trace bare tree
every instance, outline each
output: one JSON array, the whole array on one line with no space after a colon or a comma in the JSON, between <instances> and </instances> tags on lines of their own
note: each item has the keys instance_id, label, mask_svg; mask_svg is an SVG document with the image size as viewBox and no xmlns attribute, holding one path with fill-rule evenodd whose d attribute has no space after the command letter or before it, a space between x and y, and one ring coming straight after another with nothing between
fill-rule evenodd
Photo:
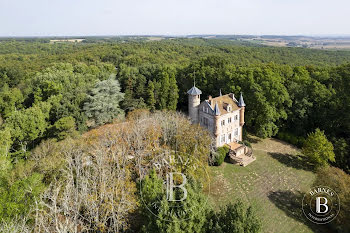
<instances>
[{"instance_id":1,"label":"bare tree","mask_svg":"<svg viewBox=\"0 0 350 233\"><path fill-rule=\"evenodd\" d=\"M139 112L125 122L102 126L86 133L80 139L63 141L54 146L49 142L36 150L33 159L38 162L50 160L44 155L50 151L60 149L59 156L55 155L51 158L59 157L64 158L64 166L60 166L60 171L47 190L37 203L35 214L35 232L84 232L88 231L109 232L118 232L127 230L130 225L130 215L137 209L138 205L136 194L136 182L144 176L157 159L162 159L161 151L174 150L182 152L187 156L194 158L204 166L208 165L208 156L210 149L211 136L199 126L193 126L182 114L174 112L166 112L150 114L146 112ZM193 174L200 177L202 174Z\"/></svg>"},{"instance_id":2,"label":"bare tree","mask_svg":"<svg viewBox=\"0 0 350 233\"><path fill-rule=\"evenodd\" d=\"M80 232L88 230L93 230L105 232L118 232L127 228L127 215L136 208L137 204L134 194L136 190L135 185L131 180L131 176L128 166L128 159L119 153L121 148L116 144L117 137L109 138L107 135L91 144L85 141L81 141L68 147L63 151L66 161L66 165L62 170L62 176L60 180L52 183L50 187L38 202L36 211L36 231L41 232Z\"/></svg>"}]
</instances>

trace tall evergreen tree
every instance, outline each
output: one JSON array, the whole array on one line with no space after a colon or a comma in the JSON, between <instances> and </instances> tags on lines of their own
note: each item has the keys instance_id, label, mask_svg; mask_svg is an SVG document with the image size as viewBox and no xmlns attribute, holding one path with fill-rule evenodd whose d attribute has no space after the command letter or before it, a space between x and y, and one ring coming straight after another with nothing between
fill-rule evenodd
<instances>
[{"instance_id":1,"label":"tall evergreen tree","mask_svg":"<svg viewBox=\"0 0 350 233\"><path fill-rule=\"evenodd\" d=\"M143 214L147 222L145 224L142 229L143 232L171 232L176 233L191 232L204 232L207 216L209 212L204 195L201 193L201 189L198 183L191 179L186 187L187 191L187 198L180 202L169 204L169 202L166 198L165 192L163 188L163 181L159 178L157 176L154 170L142 181L141 191L145 206L143 206ZM179 197L183 195L181 190L176 189L175 196Z\"/></svg>"},{"instance_id":2,"label":"tall evergreen tree","mask_svg":"<svg viewBox=\"0 0 350 233\"><path fill-rule=\"evenodd\" d=\"M161 96L163 91L162 87L162 83L159 81L154 81L155 92L154 94L156 102L156 109L162 109L161 106Z\"/></svg>"},{"instance_id":3,"label":"tall evergreen tree","mask_svg":"<svg viewBox=\"0 0 350 233\"><path fill-rule=\"evenodd\" d=\"M141 75L137 78L136 88L135 95L135 96L139 98L144 98L145 96L145 86L147 81L145 76Z\"/></svg>"},{"instance_id":4,"label":"tall evergreen tree","mask_svg":"<svg viewBox=\"0 0 350 233\"><path fill-rule=\"evenodd\" d=\"M167 105L169 96L169 89L170 85L169 80L169 74L167 72L163 71L161 74L162 79L161 80L161 89L162 87L160 94L160 108L163 109L167 109Z\"/></svg>"},{"instance_id":5,"label":"tall evergreen tree","mask_svg":"<svg viewBox=\"0 0 350 233\"><path fill-rule=\"evenodd\" d=\"M210 215L209 214L209 219L207 223L207 233L224 233L228 232L233 233L242 233L247 232L252 233L256 233L260 232L261 228L261 223L251 206L247 206L240 200L233 204L231 203L226 206L220 208L220 211L216 212L212 211Z\"/></svg>"},{"instance_id":6,"label":"tall evergreen tree","mask_svg":"<svg viewBox=\"0 0 350 233\"><path fill-rule=\"evenodd\" d=\"M153 83L151 80L148 82L147 95L147 103L151 110L152 111L156 110L155 109L155 104L156 102L154 94L155 88Z\"/></svg>"},{"instance_id":7,"label":"tall evergreen tree","mask_svg":"<svg viewBox=\"0 0 350 233\"><path fill-rule=\"evenodd\" d=\"M169 86L168 106L168 109L171 110L176 110L178 98L179 98L178 89L175 76L174 74L171 74Z\"/></svg>"},{"instance_id":8,"label":"tall evergreen tree","mask_svg":"<svg viewBox=\"0 0 350 233\"><path fill-rule=\"evenodd\" d=\"M84 105L84 110L89 119L94 120L93 125L100 125L105 123L110 122L115 118L121 115L124 113L122 109L120 109L119 102L123 100L124 94L120 92L120 87L118 81L114 79L110 79L99 82L91 91L87 98L87 102Z\"/></svg>"}]
</instances>

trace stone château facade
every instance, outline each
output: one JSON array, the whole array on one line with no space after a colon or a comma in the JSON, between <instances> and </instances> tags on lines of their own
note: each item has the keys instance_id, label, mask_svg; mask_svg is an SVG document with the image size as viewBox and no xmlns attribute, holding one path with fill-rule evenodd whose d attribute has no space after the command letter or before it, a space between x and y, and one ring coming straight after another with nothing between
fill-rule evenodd
<instances>
[{"instance_id":1,"label":"stone ch\u00e2teau facade","mask_svg":"<svg viewBox=\"0 0 350 233\"><path fill-rule=\"evenodd\" d=\"M238 101L232 93L223 96L220 89L220 96L213 98L209 96L208 100L200 101L200 96L202 93L195 85L187 92L188 96L188 104L189 116L193 124L199 124L207 129L213 135L215 142L215 147L228 146L230 150L228 155L230 162L245 166L256 160L256 159L252 154L252 150L243 144L242 141L243 128L244 124L245 104L242 93Z\"/></svg>"},{"instance_id":2,"label":"stone ch\u00e2teau facade","mask_svg":"<svg viewBox=\"0 0 350 233\"><path fill-rule=\"evenodd\" d=\"M188 96L188 104L189 116L193 123L197 123L206 128L211 132L215 139L216 143L216 147L218 147L235 142L242 141L242 133L244 122L244 118L245 104L241 93L240 97L238 101L233 94L222 95L220 90L220 96L213 98L211 96L206 100L200 102L200 96L203 92L194 86L187 92Z\"/></svg>"}]
</instances>

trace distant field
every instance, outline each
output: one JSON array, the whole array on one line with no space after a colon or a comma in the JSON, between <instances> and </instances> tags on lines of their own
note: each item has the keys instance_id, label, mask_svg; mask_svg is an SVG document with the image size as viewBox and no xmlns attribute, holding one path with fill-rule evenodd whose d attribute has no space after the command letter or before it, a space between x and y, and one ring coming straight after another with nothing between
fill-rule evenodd
<instances>
[{"instance_id":1,"label":"distant field","mask_svg":"<svg viewBox=\"0 0 350 233\"><path fill-rule=\"evenodd\" d=\"M49 41L51 42L49 43L57 43L66 42L70 42L75 43L75 42L79 43L85 40L86 39L54 39Z\"/></svg>"},{"instance_id":2,"label":"distant field","mask_svg":"<svg viewBox=\"0 0 350 233\"><path fill-rule=\"evenodd\" d=\"M350 49L350 38L328 38L306 37L299 36L295 37L282 37L274 36L273 38L263 37L256 37L252 38L242 39L241 40L253 43L277 47L303 47L316 49L335 50L346 50Z\"/></svg>"},{"instance_id":3,"label":"distant field","mask_svg":"<svg viewBox=\"0 0 350 233\"><path fill-rule=\"evenodd\" d=\"M350 42L348 43L333 43L326 45L316 45L310 48L324 49L328 49L332 50L336 49L343 50L350 50Z\"/></svg>"},{"instance_id":4,"label":"distant field","mask_svg":"<svg viewBox=\"0 0 350 233\"><path fill-rule=\"evenodd\" d=\"M225 163L220 167L211 167L211 189L210 202L215 206L219 206L216 204L224 204L239 198L256 206L260 217L263 223L263 232L275 233L292 232L321 232L318 226L308 222L302 214L300 198L303 194L312 184L316 175L305 167L301 159L296 155L300 152L295 148L283 142L273 139L266 139L262 140L255 138L256 142L252 144L256 161L246 167L242 167L235 165Z\"/></svg>"}]
</instances>

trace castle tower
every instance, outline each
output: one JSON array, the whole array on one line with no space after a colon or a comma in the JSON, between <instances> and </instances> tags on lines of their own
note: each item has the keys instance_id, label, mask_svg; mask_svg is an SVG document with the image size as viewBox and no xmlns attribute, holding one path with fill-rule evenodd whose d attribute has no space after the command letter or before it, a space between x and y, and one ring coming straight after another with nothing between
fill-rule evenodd
<instances>
[{"instance_id":1,"label":"castle tower","mask_svg":"<svg viewBox=\"0 0 350 233\"><path fill-rule=\"evenodd\" d=\"M245 122L244 119L244 113L246 104L245 103L243 99L243 96L241 92L240 98L238 104L239 107L241 108L240 113L240 126L243 126Z\"/></svg>"},{"instance_id":2,"label":"castle tower","mask_svg":"<svg viewBox=\"0 0 350 233\"><path fill-rule=\"evenodd\" d=\"M191 119L192 123L199 123L198 115L199 115L200 96L202 94L201 90L199 90L195 85L187 92L188 96L188 106L189 116Z\"/></svg>"}]
</instances>

